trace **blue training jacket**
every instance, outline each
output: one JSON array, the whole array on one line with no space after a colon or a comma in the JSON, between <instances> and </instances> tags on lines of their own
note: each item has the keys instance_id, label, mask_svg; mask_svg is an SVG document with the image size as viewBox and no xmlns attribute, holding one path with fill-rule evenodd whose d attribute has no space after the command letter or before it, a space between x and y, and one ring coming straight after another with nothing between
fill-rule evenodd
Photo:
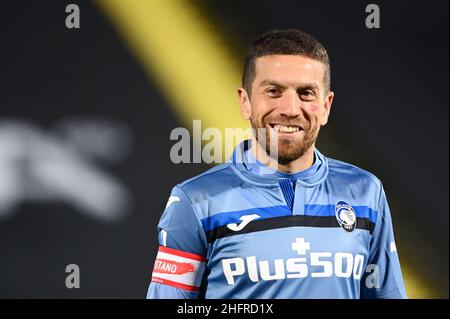
<instances>
[{"instance_id":1,"label":"blue training jacket","mask_svg":"<svg viewBox=\"0 0 450 319\"><path fill-rule=\"evenodd\" d=\"M215 167L174 187L158 226L159 247L148 292L146 298L257 298L407 298L394 237L391 216L382 184L374 175L355 166L325 157L315 148L313 167L297 174L285 174L274 171L254 160L250 150L250 141L244 141L236 148L230 161Z\"/></svg>"}]
</instances>

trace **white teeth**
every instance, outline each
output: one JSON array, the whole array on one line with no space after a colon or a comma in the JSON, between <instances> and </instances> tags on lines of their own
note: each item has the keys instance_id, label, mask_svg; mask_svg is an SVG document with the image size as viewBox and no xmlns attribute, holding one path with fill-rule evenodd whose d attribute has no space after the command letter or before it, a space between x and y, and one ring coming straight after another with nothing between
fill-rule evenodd
<instances>
[{"instance_id":1,"label":"white teeth","mask_svg":"<svg viewBox=\"0 0 450 319\"><path fill-rule=\"evenodd\" d=\"M278 125L274 125L273 128L278 132L282 132L291 133L299 131L299 127L295 126L288 126Z\"/></svg>"}]
</instances>

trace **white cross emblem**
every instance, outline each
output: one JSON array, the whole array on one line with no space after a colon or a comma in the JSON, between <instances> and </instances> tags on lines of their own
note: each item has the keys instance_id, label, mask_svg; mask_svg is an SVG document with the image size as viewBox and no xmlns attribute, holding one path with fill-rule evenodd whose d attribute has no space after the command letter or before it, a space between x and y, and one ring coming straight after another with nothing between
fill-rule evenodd
<instances>
[{"instance_id":1,"label":"white cross emblem","mask_svg":"<svg viewBox=\"0 0 450 319\"><path fill-rule=\"evenodd\" d=\"M299 255L305 255L307 250L310 250L310 243L305 241L304 238L296 238L296 241L292 243L292 250L296 251Z\"/></svg>"}]
</instances>

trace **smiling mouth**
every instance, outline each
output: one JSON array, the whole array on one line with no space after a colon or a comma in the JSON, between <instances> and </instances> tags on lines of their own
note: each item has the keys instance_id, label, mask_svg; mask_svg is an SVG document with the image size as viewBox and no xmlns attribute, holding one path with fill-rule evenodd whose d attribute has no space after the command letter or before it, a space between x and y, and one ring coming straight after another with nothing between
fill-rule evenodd
<instances>
[{"instance_id":1,"label":"smiling mouth","mask_svg":"<svg viewBox=\"0 0 450 319\"><path fill-rule=\"evenodd\" d=\"M270 124L268 125L278 133L293 133L298 132L303 130L303 128L299 126L293 125L272 124Z\"/></svg>"}]
</instances>

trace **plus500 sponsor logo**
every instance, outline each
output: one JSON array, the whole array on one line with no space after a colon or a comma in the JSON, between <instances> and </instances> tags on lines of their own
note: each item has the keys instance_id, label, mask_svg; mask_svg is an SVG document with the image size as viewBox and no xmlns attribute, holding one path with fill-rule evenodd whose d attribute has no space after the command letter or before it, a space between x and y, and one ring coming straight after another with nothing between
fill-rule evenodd
<instances>
[{"instance_id":1,"label":"plus500 sponsor logo","mask_svg":"<svg viewBox=\"0 0 450 319\"><path fill-rule=\"evenodd\" d=\"M308 265L306 257L291 258L287 259L274 259L272 268L268 260L257 261L256 256L250 256L245 258L231 258L222 260L223 271L229 285L235 284L235 278L246 274L252 282L275 280L290 278L304 278L308 276L315 277L330 277L334 275L337 277L346 278L353 276L353 278L359 280L363 273L364 255L355 255L348 253L335 253L333 257L332 252L310 252L310 262ZM270 268L275 270L271 273Z\"/></svg>"}]
</instances>

